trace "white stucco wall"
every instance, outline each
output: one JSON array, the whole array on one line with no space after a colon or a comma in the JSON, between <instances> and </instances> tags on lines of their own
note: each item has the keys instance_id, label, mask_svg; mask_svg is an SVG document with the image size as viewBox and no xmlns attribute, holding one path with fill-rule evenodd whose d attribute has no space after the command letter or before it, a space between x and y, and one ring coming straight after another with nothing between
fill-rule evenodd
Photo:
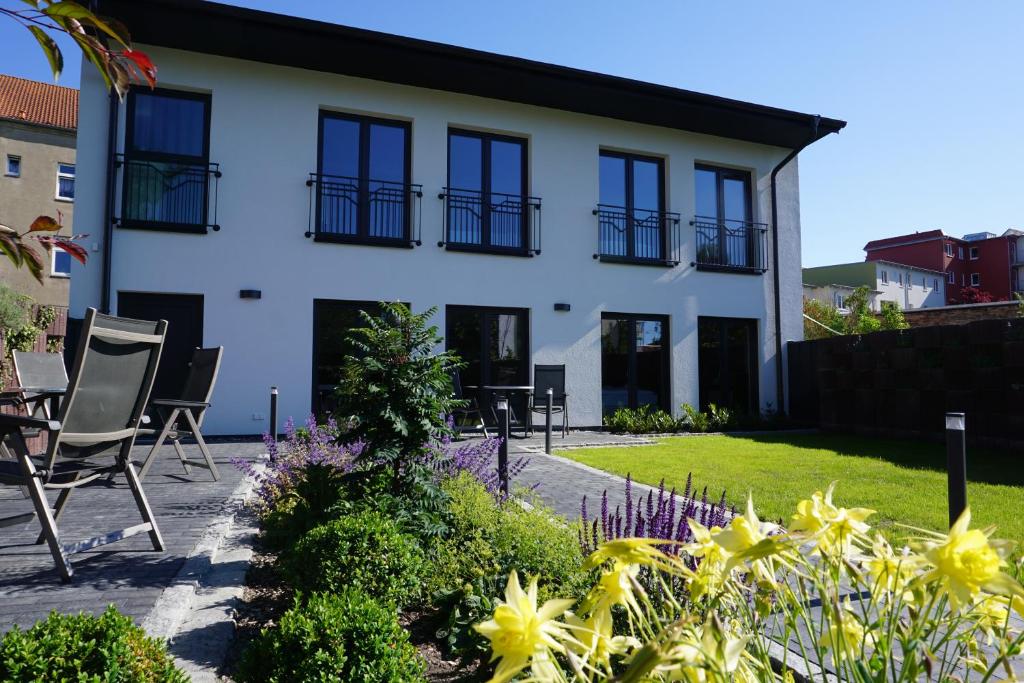
<instances>
[{"instance_id":1,"label":"white stucco wall","mask_svg":"<svg viewBox=\"0 0 1024 683\"><path fill-rule=\"evenodd\" d=\"M876 262L876 273L877 283L875 289L879 292L876 301L893 301L904 310L945 305L945 290L946 282L944 274L937 272L884 262ZM888 274L888 283L882 281L882 270ZM903 278L902 286L899 280L901 273Z\"/></svg>"},{"instance_id":2,"label":"white stucco wall","mask_svg":"<svg viewBox=\"0 0 1024 683\"><path fill-rule=\"evenodd\" d=\"M204 344L226 346L220 378L206 422L209 433L256 433L268 427L252 415L267 412L268 386L280 386L282 415L306 416L310 407L313 299L409 300L418 311L434 304L441 309L435 321L443 331L445 304L529 307L532 363L566 363L573 424L594 425L601 422L600 321L602 311L661 314L671 318L671 406L698 402L697 316L706 315L757 319L761 342L759 387L762 407L775 403L775 345L771 272L761 276L699 272L693 266L694 162L706 162L748 169L753 175L755 221L770 221L769 171L789 150L532 106L146 46L159 68L161 86L212 92L211 160L221 164L218 217L222 230L202 236L114 229L112 286L115 312L117 291L196 293L205 295ZM422 246L411 250L317 243L304 237L308 216L307 174L316 169L318 110L333 109L412 121L412 182L422 184ZM529 138L529 193L543 198L543 254L532 259L448 252L435 246L442 233L442 205L436 194L446 183L447 128L451 126L504 132ZM667 209L682 214L682 263L674 268L606 264L594 260L597 226L591 212L598 199L598 152L604 147L662 156L666 159ZM83 70L78 162L79 190L74 230L94 235L87 241L101 248L107 99L88 67ZM784 339L802 337L798 179L796 162L779 175L780 248ZM100 300L99 252L88 265L73 272L72 316ZM262 300L239 300L239 289L262 289ZM571 303L571 313L553 312L554 302ZM123 147L123 121L117 149Z\"/></svg>"}]
</instances>

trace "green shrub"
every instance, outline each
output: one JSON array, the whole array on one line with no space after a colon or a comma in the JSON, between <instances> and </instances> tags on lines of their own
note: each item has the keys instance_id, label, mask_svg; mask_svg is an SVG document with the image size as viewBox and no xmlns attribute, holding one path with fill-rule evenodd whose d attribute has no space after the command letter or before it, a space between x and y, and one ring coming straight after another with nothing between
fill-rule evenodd
<instances>
[{"instance_id":1,"label":"green shrub","mask_svg":"<svg viewBox=\"0 0 1024 683\"><path fill-rule=\"evenodd\" d=\"M443 482L442 487L448 495L451 515L451 534L431 546L429 572L424 581L425 587L446 614L446 623L437 633L453 651L463 651L479 646L480 640L469 626L492 613L496 598L502 595L508 574L513 569L525 576L537 575L543 577L539 598L542 602L556 595L579 598L585 594L591 575L582 569L583 558L575 529L557 521L553 512L534 501L528 509L513 499L500 504L471 474L464 473Z\"/></svg>"},{"instance_id":2,"label":"green shrub","mask_svg":"<svg viewBox=\"0 0 1024 683\"><path fill-rule=\"evenodd\" d=\"M680 421L681 426L688 431L699 433L710 431L710 419L708 415L698 410L688 403L684 403L681 407L683 415Z\"/></svg>"},{"instance_id":3,"label":"green shrub","mask_svg":"<svg viewBox=\"0 0 1024 683\"><path fill-rule=\"evenodd\" d=\"M300 592L337 592L347 585L361 589L377 600L402 607L418 596L423 564L423 555L415 539L401 532L395 523L376 512L364 511L337 519L310 530L283 557L284 571L292 586Z\"/></svg>"},{"instance_id":4,"label":"green shrub","mask_svg":"<svg viewBox=\"0 0 1024 683\"><path fill-rule=\"evenodd\" d=\"M128 617L120 614L112 604L99 617L87 614L65 615L54 612L24 632L16 626L6 633L0 643L0 681L79 681L92 683L113 682L185 682L189 678L175 667L162 642L149 636Z\"/></svg>"},{"instance_id":5,"label":"green shrub","mask_svg":"<svg viewBox=\"0 0 1024 683\"><path fill-rule=\"evenodd\" d=\"M237 677L240 682L304 683L336 681L366 683L405 683L425 680L423 661L409 642L407 633L398 622L393 610L380 604L356 588L346 588L338 594L314 594L284 614L275 628L265 629L247 649L241 661Z\"/></svg>"},{"instance_id":6,"label":"green shrub","mask_svg":"<svg viewBox=\"0 0 1024 683\"><path fill-rule=\"evenodd\" d=\"M664 433L677 431L678 427L677 422L670 414L662 410L653 408L648 404L636 409L619 408L611 415L605 417L604 421L606 428L615 433L629 433L633 434L652 433Z\"/></svg>"}]
</instances>

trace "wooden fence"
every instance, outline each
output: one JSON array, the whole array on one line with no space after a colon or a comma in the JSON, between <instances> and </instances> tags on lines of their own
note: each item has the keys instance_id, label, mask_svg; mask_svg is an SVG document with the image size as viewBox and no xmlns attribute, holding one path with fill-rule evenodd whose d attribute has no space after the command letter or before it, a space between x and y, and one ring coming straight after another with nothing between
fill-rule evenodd
<instances>
[{"instance_id":1,"label":"wooden fence","mask_svg":"<svg viewBox=\"0 0 1024 683\"><path fill-rule=\"evenodd\" d=\"M941 436L946 411L965 412L968 436L975 442L1024 449L1024 319L1010 320L983 320L966 324L916 328L789 343L790 415L794 420L826 429L892 436Z\"/></svg>"}]
</instances>

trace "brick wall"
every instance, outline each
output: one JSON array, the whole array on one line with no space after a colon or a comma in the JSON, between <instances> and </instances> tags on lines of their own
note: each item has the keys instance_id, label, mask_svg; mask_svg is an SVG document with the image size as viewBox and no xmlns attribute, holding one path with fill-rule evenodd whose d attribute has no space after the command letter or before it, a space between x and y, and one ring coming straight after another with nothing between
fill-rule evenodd
<instances>
[{"instance_id":1,"label":"brick wall","mask_svg":"<svg viewBox=\"0 0 1024 683\"><path fill-rule=\"evenodd\" d=\"M964 324L980 320L1005 319L1013 319L1019 317L1019 305L1015 302L970 304L907 310L903 312L906 320L911 327L927 327L931 326Z\"/></svg>"}]
</instances>

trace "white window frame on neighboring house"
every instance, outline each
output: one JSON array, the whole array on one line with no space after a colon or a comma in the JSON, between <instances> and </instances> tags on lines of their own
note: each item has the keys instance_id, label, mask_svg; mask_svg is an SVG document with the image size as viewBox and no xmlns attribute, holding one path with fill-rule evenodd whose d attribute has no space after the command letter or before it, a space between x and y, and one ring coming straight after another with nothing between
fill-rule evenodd
<instances>
[{"instance_id":1,"label":"white window frame on neighboring house","mask_svg":"<svg viewBox=\"0 0 1024 683\"><path fill-rule=\"evenodd\" d=\"M51 249L51 277L62 278L70 278L71 256L64 250L56 246ZM66 272L57 270L57 256L58 252L68 255L68 271Z\"/></svg>"},{"instance_id":2,"label":"white window frame on neighboring house","mask_svg":"<svg viewBox=\"0 0 1024 683\"><path fill-rule=\"evenodd\" d=\"M57 162L57 171L55 185L55 199L59 201L74 202L74 190L76 174L75 171L75 164L61 162ZM72 189L72 193L70 197L61 194L61 180L71 180ZM67 166L71 169L70 173L62 169Z\"/></svg>"},{"instance_id":3,"label":"white window frame on neighboring house","mask_svg":"<svg viewBox=\"0 0 1024 683\"><path fill-rule=\"evenodd\" d=\"M888 279L888 275L887 271L883 269L883 270L880 271L880 279L882 284L888 284L889 280Z\"/></svg>"},{"instance_id":4,"label":"white window frame on neighboring house","mask_svg":"<svg viewBox=\"0 0 1024 683\"><path fill-rule=\"evenodd\" d=\"M834 292L834 303L837 309L844 310L846 309L845 303L845 299L844 295L838 292Z\"/></svg>"},{"instance_id":5,"label":"white window frame on neighboring house","mask_svg":"<svg viewBox=\"0 0 1024 683\"><path fill-rule=\"evenodd\" d=\"M959 260L964 260L964 248L961 246L959 246L957 251Z\"/></svg>"},{"instance_id":6,"label":"white window frame on neighboring house","mask_svg":"<svg viewBox=\"0 0 1024 683\"><path fill-rule=\"evenodd\" d=\"M954 253L952 243L945 243L944 249L946 256L953 257Z\"/></svg>"},{"instance_id":7,"label":"white window frame on neighboring house","mask_svg":"<svg viewBox=\"0 0 1024 683\"><path fill-rule=\"evenodd\" d=\"M938 290L939 288L939 279L934 277L933 282L933 289Z\"/></svg>"},{"instance_id":8,"label":"white window frame on neighboring house","mask_svg":"<svg viewBox=\"0 0 1024 683\"><path fill-rule=\"evenodd\" d=\"M971 273L971 287L980 287L980 273Z\"/></svg>"},{"instance_id":9,"label":"white window frame on neighboring house","mask_svg":"<svg viewBox=\"0 0 1024 683\"><path fill-rule=\"evenodd\" d=\"M898 285L902 287L904 283L903 273L901 272L897 274L897 277Z\"/></svg>"},{"instance_id":10,"label":"white window frame on neighboring house","mask_svg":"<svg viewBox=\"0 0 1024 683\"><path fill-rule=\"evenodd\" d=\"M22 159L20 155L8 154L6 157L5 171L4 175L7 177L17 178L21 176L21 167ZM11 171L12 163L16 166L16 170Z\"/></svg>"},{"instance_id":11,"label":"white window frame on neighboring house","mask_svg":"<svg viewBox=\"0 0 1024 683\"><path fill-rule=\"evenodd\" d=\"M969 248L969 256L970 260L979 260L979 248L973 246Z\"/></svg>"},{"instance_id":12,"label":"white window frame on neighboring house","mask_svg":"<svg viewBox=\"0 0 1024 683\"><path fill-rule=\"evenodd\" d=\"M947 280L949 284L955 284L955 273L951 271L948 274Z\"/></svg>"}]
</instances>

